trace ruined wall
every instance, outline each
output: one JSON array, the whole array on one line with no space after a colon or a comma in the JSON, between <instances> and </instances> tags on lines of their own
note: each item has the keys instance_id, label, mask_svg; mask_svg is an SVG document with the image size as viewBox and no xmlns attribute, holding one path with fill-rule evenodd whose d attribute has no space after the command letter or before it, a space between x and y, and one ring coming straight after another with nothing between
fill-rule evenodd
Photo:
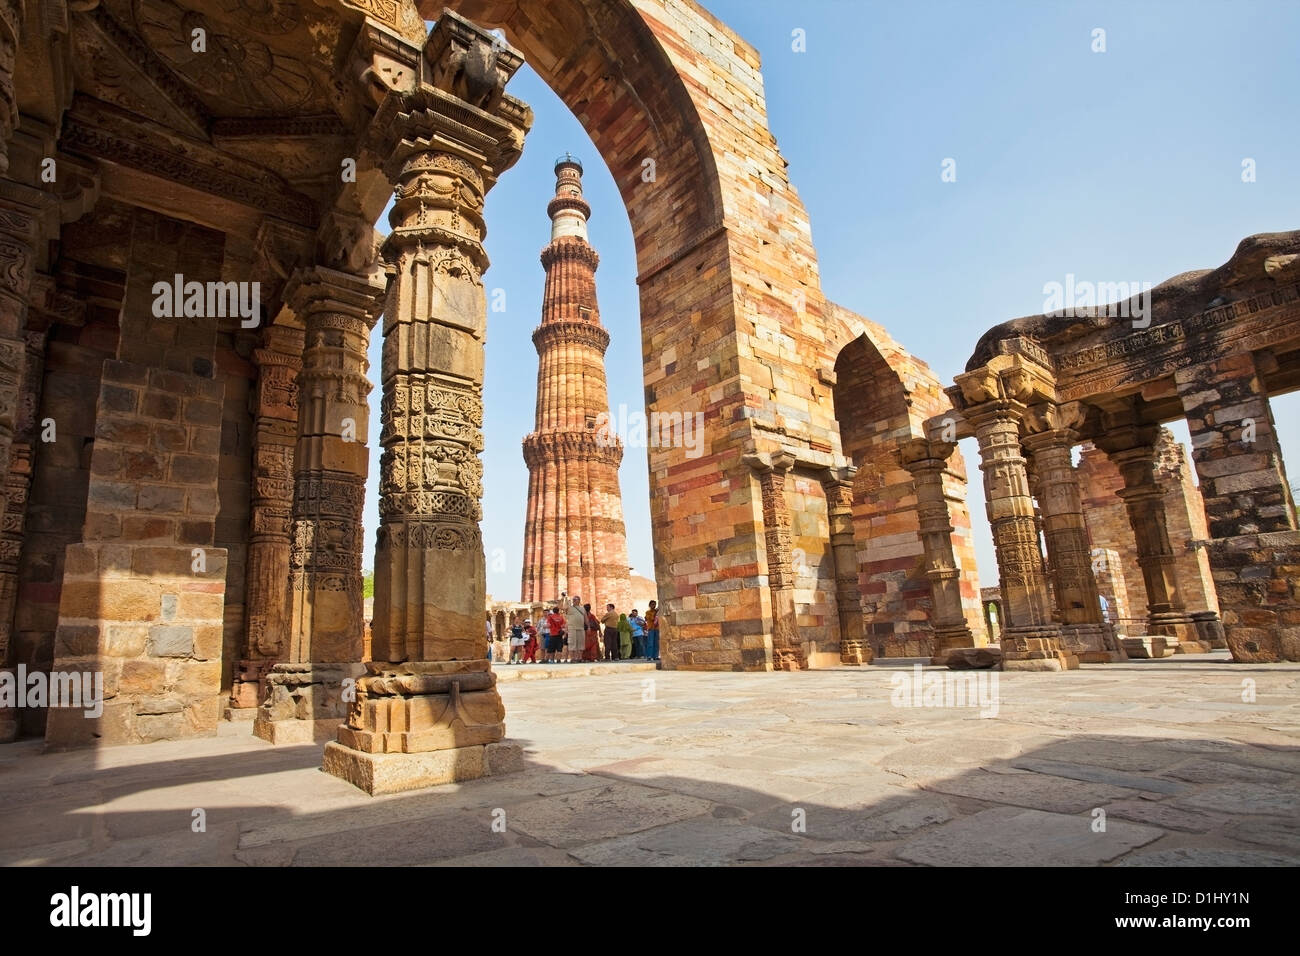
<instances>
[{"instance_id":1,"label":"ruined wall","mask_svg":"<svg viewBox=\"0 0 1300 956\"><path fill-rule=\"evenodd\" d=\"M154 310L154 284L180 274L203 281L220 277L223 242L219 233L138 209L131 213L126 282L117 355L104 363L95 409L95 428L82 543L68 545L54 649L56 671L103 671L105 702L101 716L92 719L73 709L51 709L46 728L46 744L57 749L97 741L110 744L213 734L219 714L227 552L215 546L224 386L214 367L216 324L208 319L158 317Z\"/></svg>"},{"instance_id":2,"label":"ruined wall","mask_svg":"<svg viewBox=\"0 0 1300 956\"><path fill-rule=\"evenodd\" d=\"M877 325L835 305L834 309L845 339L857 332L841 351L835 365L835 401L844 452L859 469L854 482L854 522L859 551L860 579L866 637L878 657L927 657L933 654L931 625L932 596L919 529L912 475L900 465L895 453L903 442L922 435L922 422L952 408L930 368L907 353ZM964 615L978 643L983 643L985 631L966 494L965 467L960 451L954 451L944 483L953 530L951 541L962 574L959 582Z\"/></svg>"}]
</instances>

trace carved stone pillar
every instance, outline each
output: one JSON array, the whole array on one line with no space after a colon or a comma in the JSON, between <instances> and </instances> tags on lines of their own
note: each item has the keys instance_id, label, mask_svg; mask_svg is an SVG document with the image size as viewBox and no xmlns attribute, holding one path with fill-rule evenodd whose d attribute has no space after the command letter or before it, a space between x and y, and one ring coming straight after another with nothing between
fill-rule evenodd
<instances>
[{"instance_id":1,"label":"carved stone pillar","mask_svg":"<svg viewBox=\"0 0 1300 956\"><path fill-rule=\"evenodd\" d=\"M483 199L498 177L517 160L533 115L526 105L503 93L504 84L522 63L522 56L464 19L445 11L424 47L431 77L411 93L389 93L374 119L372 145L396 191L389 236L382 253L391 279L384 319L381 420L380 528L377 535L372 655L345 724L325 752L323 768L371 793L410 789L516 768L523 758L517 745L504 744L504 710L486 654L484 555L480 531L482 391L486 318ZM471 76L466 64L487 64L484 74Z\"/></svg>"},{"instance_id":2,"label":"carved stone pillar","mask_svg":"<svg viewBox=\"0 0 1300 956\"><path fill-rule=\"evenodd\" d=\"M931 583L933 606L932 627L934 634L933 664L946 664L951 649L976 647L976 642L965 616L960 590L960 572L952 545L953 528L943 485L943 476L948 467L948 460L956 448L955 443L914 438L900 447L900 462L913 476L920 532L925 555L927 576Z\"/></svg>"},{"instance_id":3,"label":"carved stone pillar","mask_svg":"<svg viewBox=\"0 0 1300 956\"><path fill-rule=\"evenodd\" d=\"M42 392L46 342L50 328L43 322L33 323L34 311L29 313L29 327L25 335L26 350L21 399L19 403L14 440L11 449L9 470L4 480L5 509L0 524L0 663L7 660L14 616L18 581L17 576L23 540L28 497L32 480L33 446L37 439L37 416Z\"/></svg>"},{"instance_id":4,"label":"carved stone pillar","mask_svg":"<svg viewBox=\"0 0 1300 956\"><path fill-rule=\"evenodd\" d=\"M291 624L286 586L290 574L291 527L294 481L294 453L298 420L297 378L302 367L304 331L284 325L273 325L264 329L262 346L253 353L259 371L253 398L254 430L252 456L252 484L246 580L247 629L244 659L237 662L231 697L231 709L248 711L261 703L262 678L282 653Z\"/></svg>"},{"instance_id":5,"label":"carved stone pillar","mask_svg":"<svg viewBox=\"0 0 1300 956\"><path fill-rule=\"evenodd\" d=\"M1002 641L1003 665L1005 669L1058 670L1077 668L1077 658L1064 652L1059 627L1052 618L1033 503L1019 437L1023 406L1007 401L997 401L966 409L966 416L974 426L979 444L988 515L992 529L1000 577L1000 588L1005 618Z\"/></svg>"},{"instance_id":6,"label":"carved stone pillar","mask_svg":"<svg viewBox=\"0 0 1300 956\"><path fill-rule=\"evenodd\" d=\"M8 143L18 120L18 107L14 83L14 74L17 51L21 40L23 13L23 0L0 0L0 175L6 173L9 167L8 152Z\"/></svg>"},{"instance_id":7,"label":"carved stone pillar","mask_svg":"<svg viewBox=\"0 0 1300 956\"><path fill-rule=\"evenodd\" d=\"M830 542L835 574L837 611L840 630L840 664L857 665L871 662L873 656L870 644L865 638L852 510L853 480L857 470L855 466L827 469L822 483L827 503Z\"/></svg>"},{"instance_id":8,"label":"carved stone pillar","mask_svg":"<svg viewBox=\"0 0 1300 956\"><path fill-rule=\"evenodd\" d=\"M24 335L40 225L40 204L43 197L38 191L6 182L0 196L0 475L6 474L18 413L20 385L26 363L27 350ZM4 79L3 63L0 62L0 93ZM0 38L0 61L4 59L3 42ZM0 95L0 113L4 113L5 105ZM7 138L6 131L0 128L0 138ZM1 13L7 0L0 0Z\"/></svg>"},{"instance_id":9,"label":"carved stone pillar","mask_svg":"<svg viewBox=\"0 0 1300 956\"><path fill-rule=\"evenodd\" d=\"M1117 493L1124 501L1135 540L1138 564L1141 569L1148 599L1148 630L1151 635L1165 635L1166 644L1196 640L1195 626L1182 601L1178 586L1176 561L1166 527L1164 491L1155 478L1155 443L1159 426L1129 426L1112 430L1095 442L1119 469L1125 485Z\"/></svg>"},{"instance_id":10,"label":"carved stone pillar","mask_svg":"<svg viewBox=\"0 0 1300 956\"><path fill-rule=\"evenodd\" d=\"M806 669L807 664L798 630L794 601L795 579L792 562L791 519L785 493L786 475L794 463L794 458L785 452L773 454L758 454L746 456L746 461L759 477L762 500L769 588L773 613L772 664L775 669L788 671Z\"/></svg>"},{"instance_id":11,"label":"carved stone pillar","mask_svg":"<svg viewBox=\"0 0 1300 956\"><path fill-rule=\"evenodd\" d=\"M1053 594L1067 649L1085 662L1107 662L1123 660L1112 626L1103 619L1075 468L1072 461L1072 448L1080 441L1076 428L1082 424L1085 410L1078 402L1065 405L1043 404L1029 408L1025 417L1027 434L1023 441L1038 478L1037 498L1053 582Z\"/></svg>"},{"instance_id":12,"label":"carved stone pillar","mask_svg":"<svg viewBox=\"0 0 1300 956\"><path fill-rule=\"evenodd\" d=\"M37 209L40 193L6 182L0 196L0 476L9 475L11 450L19 403L19 385L26 358L26 347L22 337L34 267L34 250L39 228ZM8 168L6 146L17 113L13 103L13 67L20 9L10 0L0 0L0 172ZM17 714L12 709L0 712L0 741L13 740L18 731ZM4 630L4 642L0 649L0 667L7 662L12 606ZM5 554L12 552L16 566L18 541L0 542ZM0 510L7 507L7 495L0 497Z\"/></svg>"},{"instance_id":13,"label":"carved stone pillar","mask_svg":"<svg viewBox=\"0 0 1300 956\"><path fill-rule=\"evenodd\" d=\"M363 546L362 513L368 464L368 343L380 306L379 288L363 278L318 266L295 271L285 288L284 299L306 328L302 367L297 379L298 419L288 569L288 633L279 661L266 676L267 693L254 724L254 733L274 743L311 741L316 733L330 734L346 712L344 680L359 674L363 637L361 558Z\"/></svg>"}]
</instances>

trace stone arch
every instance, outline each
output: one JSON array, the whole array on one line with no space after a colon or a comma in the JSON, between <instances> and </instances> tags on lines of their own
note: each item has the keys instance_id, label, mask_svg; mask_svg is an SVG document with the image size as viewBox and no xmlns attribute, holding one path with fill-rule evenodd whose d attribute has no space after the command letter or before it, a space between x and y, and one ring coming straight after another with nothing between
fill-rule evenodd
<instances>
[{"instance_id":1,"label":"stone arch","mask_svg":"<svg viewBox=\"0 0 1300 956\"><path fill-rule=\"evenodd\" d=\"M689 457L681 447L648 449L657 584L664 613L660 647L664 666L704 669L770 669L774 615L766 581L768 570L790 556L768 553L759 483L744 461L748 454L790 452L803 468L822 469L842 462L827 379L833 359L826 351L825 309L807 215L786 174L786 164L768 127L758 52L696 3L673 0L557 0L543 4L498 0L424 0L416 5L426 21L449 9L487 28L499 28L583 124L620 190L632 226L638 269L647 413L704 415L704 450Z\"/></svg>"},{"instance_id":2,"label":"stone arch","mask_svg":"<svg viewBox=\"0 0 1300 956\"><path fill-rule=\"evenodd\" d=\"M834 366L834 400L843 451L858 469L853 487L853 522L859 557L859 585L862 597L865 637L877 657L929 657L934 653L931 614L933 599L921 537L913 479L897 457L900 447L911 439L925 437L924 421L951 409L951 403L928 366L911 356L879 326L832 305L839 324L836 342L841 343ZM960 589L965 618L975 636L986 634L966 498L966 471L960 451L954 450L943 478L952 530L953 551L961 570Z\"/></svg>"},{"instance_id":3,"label":"stone arch","mask_svg":"<svg viewBox=\"0 0 1300 956\"><path fill-rule=\"evenodd\" d=\"M723 187L707 131L681 71L646 18L628 1L555 0L545 3L519 3L514 0L424 0L417 5L423 18L433 21L447 8L485 27L503 29L509 42L523 53L527 62L578 118L612 174L632 222L639 272L647 273L723 222ZM653 160L654 181L645 182L646 160Z\"/></svg>"}]
</instances>

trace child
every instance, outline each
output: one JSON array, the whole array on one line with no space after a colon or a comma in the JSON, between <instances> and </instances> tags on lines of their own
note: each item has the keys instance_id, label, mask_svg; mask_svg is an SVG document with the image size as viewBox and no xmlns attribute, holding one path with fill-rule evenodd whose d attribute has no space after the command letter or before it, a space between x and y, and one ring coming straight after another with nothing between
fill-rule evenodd
<instances>
[{"instance_id":1,"label":"child","mask_svg":"<svg viewBox=\"0 0 1300 956\"><path fill-rule=\"evenodd\" d=\"M522 663L537 663L538 637L536 628L532 624L531 619L526 619L524 623L524 633L525 637L524 654Z\"/></svg>"}]
</instances>

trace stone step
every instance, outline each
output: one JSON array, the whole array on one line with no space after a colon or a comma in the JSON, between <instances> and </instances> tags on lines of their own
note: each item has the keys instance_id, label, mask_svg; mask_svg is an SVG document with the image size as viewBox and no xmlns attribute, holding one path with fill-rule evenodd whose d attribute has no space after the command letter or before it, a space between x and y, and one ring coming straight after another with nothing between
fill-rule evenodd
<instances>
[{"instance_id":1,"label":"stone step","mask_svg":"<svg viewBox=\"0 0 1300 956\"><path fill-rule=\"evenodd\" d=\"M524 664L512 665L495 661L493 667L498 683L517 680L534 680L601 676L623 673L631 673L658 670L658 663L653 661L612 661L608 662L541 664Z\"/></svg>"}]
</instances>

